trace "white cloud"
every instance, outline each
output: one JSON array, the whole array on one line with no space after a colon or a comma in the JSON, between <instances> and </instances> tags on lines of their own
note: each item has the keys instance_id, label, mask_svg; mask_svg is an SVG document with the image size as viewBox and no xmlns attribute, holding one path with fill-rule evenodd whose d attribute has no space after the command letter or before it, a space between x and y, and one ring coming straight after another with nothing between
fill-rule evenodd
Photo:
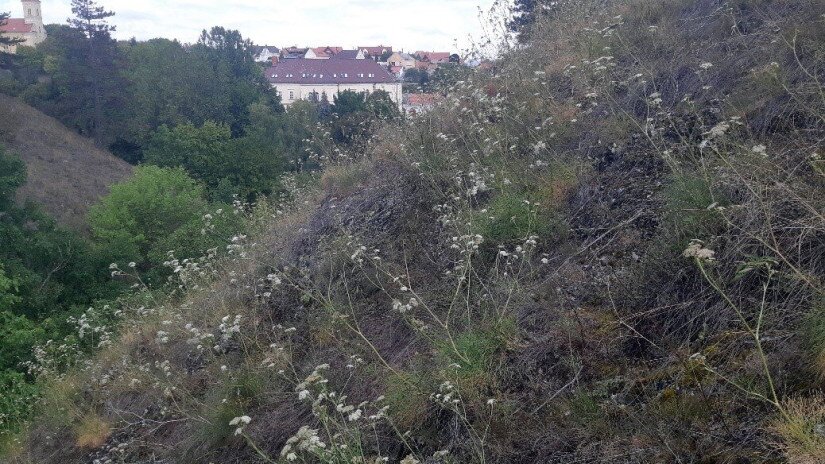
<instances>
[{"instance_id":1,"label":"white cloud","mask_svg":"<svg viewBox=\"0 0 825 464\"><path fill-rule=\"evenodd\" d=\"M117 27L116 37L120 39L135 37L141 40L156 37L174 38L184 42L194 42L202 29L217 25L240 30L244 36L259 44L283 45L332 45L348 47L383 44L414 51L418 49L459 51L469 45L468 35L478 37L480 33L479 7L487 10L495 0L219 0L98 0L101 4L118 14L109 21ZM71 14L69 0L42 0L42 9L46 23L64 23ZM0 11L11 11L13 17L21 17L22 9L19 0L0 0Z\"/></svg>"}]
</instances>

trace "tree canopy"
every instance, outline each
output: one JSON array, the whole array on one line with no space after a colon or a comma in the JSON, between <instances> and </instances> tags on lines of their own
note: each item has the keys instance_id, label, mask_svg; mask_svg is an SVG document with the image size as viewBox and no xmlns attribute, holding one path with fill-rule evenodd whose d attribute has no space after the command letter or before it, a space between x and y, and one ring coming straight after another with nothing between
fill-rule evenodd
<instances>
[{"instance_id":1,"label":"tree canopy","mask_svg":"<svg viewBox=\"0 0 825 464\"><path fill-rule=\"evenodd\" d=\"M204 184L207 188L210 198L231 201L233 193L244 197L253 197L258 194L271 192L279 176L283 171L283 161L276 147L269 149L249 137L233 138L229 126L208 121L201 126L185 124L170 128L163 126L155 133L146 150L145 162L164 167L181 167L190 175Z\"/></svg>"}]
</instances>

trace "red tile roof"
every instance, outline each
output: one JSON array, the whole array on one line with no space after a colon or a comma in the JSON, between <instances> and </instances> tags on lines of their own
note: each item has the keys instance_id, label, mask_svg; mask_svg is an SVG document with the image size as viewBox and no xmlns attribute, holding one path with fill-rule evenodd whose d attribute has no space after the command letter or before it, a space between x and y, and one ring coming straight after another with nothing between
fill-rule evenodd
<instances>
[{"instance_id":1,"label":"red tile roof","mask_svg":"<svg viewBox=\"0 0 825 464\"><path fill-rule=\"evenodd\" d=\"M297 60L284 60L267 69L265 74L270 83L324 84L367 83L396 83L396 78L380 65L372 60L309 60L299 59Z\"/></svg>"},{"instance_id":2,"label":"red tile roof","mask_svg":"<svg viewBox=\"0 0 825 464\"><path fill-rule=\"evenodd\" d=\"M359 46L357 50L365 50L368 55L375 56L380 56L386 51L392 52L393 50L392 46L386 46L381 45L377 46Z\"/></svg>"},{"instance_id":3,"label":"red tile roof","mask_svg":"<svg viewBox=\"0 0 825 464\"><path fill-rule=\"evenodd\" d=\"M343 51L343 47L337 47L328 46L324 47L319 47L311 48L317 57L329 57L339 53Z\"/></svg>"},{"instance_id":4,"label":"red tile roof","mask_svg":"<svg viewBox=\"0 0 825 464\"><path fill-rule=\"evenodd\" d=\"M450 52L434 52L418 51L414 54L423 60L434 63L445 63L449 62Z\"/></svg>"},{"instance_id":5,"label":"red tile roof","mask_svg":"<svg viewBox=\"0 0 825 464\"><path fill-rule=\"evenodd\" d=\"M27 23L21 18L10 18L0 25L0 31L7 33L27 33L32 32L32 25Z\"/></svg>"}]
</instances>

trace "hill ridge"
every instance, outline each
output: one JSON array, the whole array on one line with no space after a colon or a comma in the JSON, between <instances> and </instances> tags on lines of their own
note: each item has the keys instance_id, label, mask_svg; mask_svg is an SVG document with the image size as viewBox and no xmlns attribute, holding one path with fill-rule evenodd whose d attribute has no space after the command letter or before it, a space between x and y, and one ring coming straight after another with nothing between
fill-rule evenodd
<instances>
[{"instance_id":1,"label":"hill ridge","mask_svg":"<svg viewBox=\"0 0 825 464\"><path fill-rule=\"evenodd\" d=\"M34 201L39 204L62 225L77 230L86 230L86 214L89 208L108 192L109 186L128 177L132 170L131 166L108 152L94 145L93 141L72 131L53 118L15 98L0 94L0 143L26 163L28 174L27 183L17 191L18 202Z\"/></svg>"}]
</instances>

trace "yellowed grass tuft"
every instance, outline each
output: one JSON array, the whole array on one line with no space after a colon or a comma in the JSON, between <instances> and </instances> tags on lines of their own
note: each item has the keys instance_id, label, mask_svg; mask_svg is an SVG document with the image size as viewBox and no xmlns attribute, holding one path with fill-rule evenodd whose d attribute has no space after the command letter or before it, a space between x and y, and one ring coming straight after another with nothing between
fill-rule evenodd
<instances>
[{"instance_id":1,"label":"yellowed grass tuft","mask_svg":"<svg viewBox=\"0 0 825 464\"><path fill-rule=\"evenodd\" d=\"M95 449L104 445L111 434L112 430L111 424L101 417L91 412L85 416L75 429L76 441L76 446L85 449Z\"/></svg>"},{"instance_id":2,"label":"yellowed grass tuft","mask_svg":"<svg viewBox=\"0 0 825 464\"><path fill-rule=\"evenodd\" d=\"M817 464L825 462L825 398L821 394L811 397L799 397L786 400L783 405L786 412L786 417L777 421L772 428L782 440L780 447L785 454L789 462L796 464Z\"/></svg>"}]
</instances>

